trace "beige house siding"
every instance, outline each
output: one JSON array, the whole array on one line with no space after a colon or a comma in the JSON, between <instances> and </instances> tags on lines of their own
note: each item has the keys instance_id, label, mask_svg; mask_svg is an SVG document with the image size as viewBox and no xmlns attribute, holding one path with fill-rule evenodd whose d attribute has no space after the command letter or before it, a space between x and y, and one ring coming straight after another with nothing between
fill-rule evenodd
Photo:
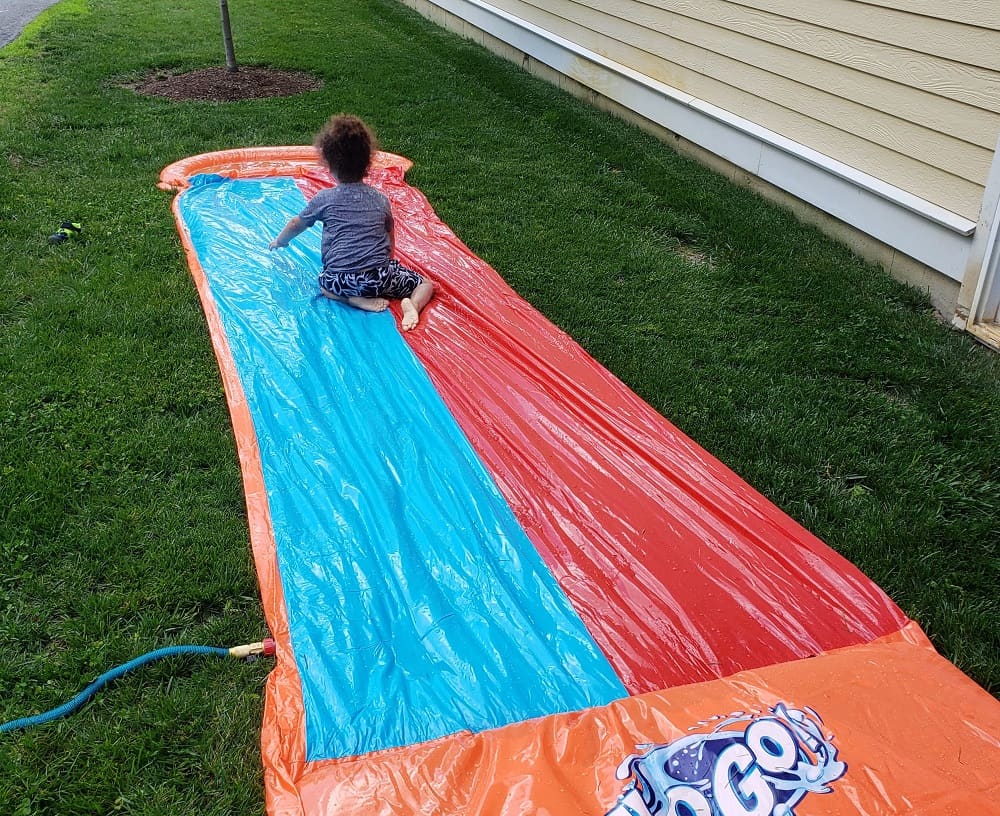
<instances>
[{"instance_id":1,"label":"beige house siding","mask_svg":"<svg viewBox=\"0 0 1000 816\"><path fill-rule=\"evenodd\" d=\"M636 71L753 122L973 221L978 219L1000 125L1000 2L993 0L753 0L490 0L490 4Z\"/></svg>"},{"instance_id":2,"label":"beige house siding","mask_svg":"<svg viewBox=\"0 0 1000 816\"><path fill-rule=\"evenodd\" d=\"M944 319L1000 350L1000 0L609 0L401 0L430 19L471 39L581 98L654 133L671 146L786 207L900 279L926 292Z\"/></svg>"}]
</instances>

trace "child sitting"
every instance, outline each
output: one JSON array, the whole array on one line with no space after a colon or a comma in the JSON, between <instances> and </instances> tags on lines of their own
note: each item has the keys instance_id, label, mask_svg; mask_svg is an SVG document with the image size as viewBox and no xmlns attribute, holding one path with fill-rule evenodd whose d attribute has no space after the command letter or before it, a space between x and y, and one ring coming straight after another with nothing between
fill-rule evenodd
<instances>
[{"instance_id":1,"label":"child sitting","mask_svg":"<svg viewBox=\"0 0 1000 816\"><path fill-rule=\"evenodd\" d=\"M408 331L417 326L421 310L433 296L434 286L432 282L394 259L394 223L389 201L384 194L363 182L377 144L370 128L356 116L340 115L332 118L318 135L314 144L337 183L336 187L325 189L316 194L299 215L291 219L276 239L269 244L271 250L283 247L318 220L323 222L321 246L322 268L318 283L323 295L366 311L384 311L388 305L387 299L401 299L402 329Z\"/></svg>"}]
</instances>

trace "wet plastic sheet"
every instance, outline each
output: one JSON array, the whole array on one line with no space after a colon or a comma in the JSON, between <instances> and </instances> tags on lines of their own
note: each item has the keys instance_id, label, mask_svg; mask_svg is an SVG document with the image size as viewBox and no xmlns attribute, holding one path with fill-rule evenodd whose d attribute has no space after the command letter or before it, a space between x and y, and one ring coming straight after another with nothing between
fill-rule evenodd
<instances>
[{"instance_id":1,"label":"wet plastic sheet","mask_svg":"<svg viewBox=\"0 0 1000 816\"><path fill-rule=\"evenodd\" d=\"M725 675L743 669L785 661L872 639L899 629L906 619L877 586L654 411L510 289L494 270L473 255L435 215L426 199L390 167L373 171L373 181L390 197L398 225L397 246L401 259L439 280L441 290L423 329L407 337L451 410L502 489L520 521L632 694ZM308 194L331 182L327 173L313 172L298 181Z\"/></svg>"},{"instance_id":2,"label":"wet plastic sheet","mask_svg":"<svg viewBox=\"0 0 1000 816\"><path fill-rule=\"evenodd\" d=\"M260 236L274 236L306 203L292 179L229 180L201 175L180 202L180 211L198 252L237 367L256 431L305 708L307 760L351 755L429 740L467 728L481 730L544 715L606 703L627 693L534 549L397 330L392 314L365 314L317 296L314 271L319 265L319 230L311 231L286 252L271 253Z\"/></svg>"},{"instance_id":3,"label":"wet plastic sheet","mask_svg":"<svg viewBox=\"0 0 1000 816\"><path fill-rule=\"evenodd\" d=\"M299 791L308 813L395 816L415 814L586 814L596 816L898 816L958 816L997 812L1000 706L947 661L936 655L914 629L814 658L735 674L729 678L644 694L575 715L563 715L478 734L469 734L338 763L315 763L299 779ZM772 724L783 709L801 713L815 725L810 734L797 733L796 766L792 772L771 772L766 765L773 759L747 731L752 718L769 721L772 736L788 735ZM714 743L725 733L724 746L745 759L751 746L763 761L729 765ZM697 811L699 791L715 809Z\"/></svg>"},{"instance_id":4,"label":"wet plastic sheet","mask_svg":"<svg viewBox=\"0 0 1000 816\"><path fill-rule=\"evenodd\" d=\"M331 180L315 167L310 148L278 148L196 156L164 170L163 185L187 189L174 205L223 374L243 466L254 550L266 613L280 651L269 682L262 741L269 812L276 814L549 813L640 814L706 804L713 814L988 812L996 793L998 704L942 659L878 588L651 410L525 303L440 223L423 197L402 180L408 161L382 154L370 179L392 199L403 259L432 276L441 287L420 328L406 337L433 381L433 390L386 315L367 315L311 299L318 260L304 235L293 252L268 254L262 249L302 200L291 194L291 179L308 195ZM384 446L380 434L426 438L400 452ZM385 358L392 376L357 371L373 355ZM804 776L783 767L793 744ZM440 444L458 471L439 468ZM275 188L255 176L284 176ZM203 173L249 180L233 185ZM519 577L507 580L513 552Z\"/></svg>"}]
</instances>

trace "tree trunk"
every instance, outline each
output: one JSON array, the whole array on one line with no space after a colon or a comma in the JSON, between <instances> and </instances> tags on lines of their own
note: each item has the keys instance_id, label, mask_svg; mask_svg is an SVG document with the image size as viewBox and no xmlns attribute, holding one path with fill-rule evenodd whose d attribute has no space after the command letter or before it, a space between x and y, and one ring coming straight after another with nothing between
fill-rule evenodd
<instances>
[{"instance_id":1,"label":"tree trunk","mask_svg":"<svg viewBox=\"0 0 1000 816\"><path fill-rule=\"evenodd\" d=\"M223 35L225 50L227 71L236 72L238 69L234 51L227 0L220 0L220 5Z\"/></svg>"}]
</instances>

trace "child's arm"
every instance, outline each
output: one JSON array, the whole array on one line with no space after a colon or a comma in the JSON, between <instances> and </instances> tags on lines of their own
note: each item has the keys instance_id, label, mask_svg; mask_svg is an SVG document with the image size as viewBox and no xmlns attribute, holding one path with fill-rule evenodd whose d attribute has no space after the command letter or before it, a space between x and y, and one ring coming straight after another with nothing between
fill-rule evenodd
<instances>
[{"instance_id":1,"label":"child's arm","mask_svg":"<svg viewBox=\"0 0 1000 816\"><path fill-rule=\"evenodd\" d=\"M269 245L269 249L273 250L279 248L286 247L288 243L308 228L299 216L294 216L288 223L279 235Z\"/></svg>"},{"instance_id":2,"label":"child's arm","mask_svg":"<svg viewBox=\"0 0 1000 816\"><path fill-rule=\"evenodd\" d=\"M389 258L392 259L395 255L395 241L394 220L390 210L386 217L385 226L389 242Z\"/></svg>"}]
</instances>

